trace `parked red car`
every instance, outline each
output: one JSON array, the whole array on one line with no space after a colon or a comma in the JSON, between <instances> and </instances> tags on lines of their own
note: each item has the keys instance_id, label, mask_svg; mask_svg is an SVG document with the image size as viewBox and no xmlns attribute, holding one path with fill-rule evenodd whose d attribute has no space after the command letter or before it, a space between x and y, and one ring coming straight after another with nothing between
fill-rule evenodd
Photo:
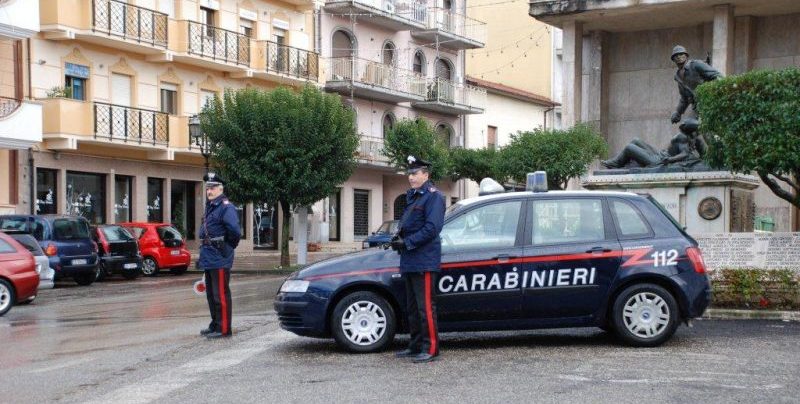
<instances>
[{"instance_id":1,"label":"parked red car","mask_svg":"<svg viewBox=\"0 0 800 404\"><path fill-rule=\"evenodd\" d=\"M171 224L161 223L131 222L118 224L125 228L138 239L139 249L142 256L142 273L147 276L156 276L161 269L169 269L172 274L183 274L188 268L191 261L191 256L180 233Z\"/></svg>"},{"instance_id":2,"label":"parked red car","mask_svg":"<svg viewBox=\"0 0 800 404\"><path fill-rule=\"evenodd\" d=\"M0 232L0 317L9 311L14 304L28 301L36 296L39 283L39 274L36 270L36 263L33 255L25 248L8 235Z\"/></svg>"}]
</instances>

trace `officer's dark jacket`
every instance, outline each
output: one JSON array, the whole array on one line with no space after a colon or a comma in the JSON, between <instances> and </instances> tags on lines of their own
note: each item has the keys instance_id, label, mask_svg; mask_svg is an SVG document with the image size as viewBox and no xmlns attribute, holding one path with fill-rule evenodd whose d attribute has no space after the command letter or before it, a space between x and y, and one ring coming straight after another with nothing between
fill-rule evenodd
<instances>
[{"instance_id":1,"label":"officer's dark jacket","mask_svg":"<svg viewBox=\"0 0 800 404\"><path fill-rule=\"evenodd\" d=\"M206 202L206 212L203 224L200 226L199 237L201 242L198 266L204 270L229 269L233 266L234 250L240 241L241 235L236 208L223 194L214 199ZM221 244L221 249L210 243L205 241L220 236L224 237L225 242Z\"/></svg>"},{"instance_id":2,"label":"officer's dark jacket","mask_svg":"<svg viewBox=\"0 0 800 404\"><path fill-rule=\"evenodd\" d=\"M439 235L443 227L445 208L445 196L434 187L429 180L418 189L407 190L406 199L407 204L400 222L399 231L404 240L406 250L401 253L400 262L400 272L411 272L440 271L441 253L441 243Z\"/></svg>"},{"instance_id":3,"label":"officer's dark jacket","mask_svg":"<svg viewBox=\"0 0 800 404\"><path fill-rule=\"evenodd\" d=\"M695 104L695 96L694 91L696 87L705 82L714 80L722 76L721 73L709 65L699 60L688 60L684 66L684 75L682 79L680 76L680 68L675 74L674 79L678 84L680 99L676 112L682 115L690 104Z\"/></svg>"}]
</instances>

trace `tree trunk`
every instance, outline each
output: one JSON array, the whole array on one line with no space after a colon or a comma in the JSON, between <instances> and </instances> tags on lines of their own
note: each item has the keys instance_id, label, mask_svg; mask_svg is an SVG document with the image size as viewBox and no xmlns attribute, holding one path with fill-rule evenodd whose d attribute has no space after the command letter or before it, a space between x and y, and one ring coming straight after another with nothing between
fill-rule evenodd
<instances>
[{"instance_id":1,"label":"tree trunk","mask_svg":"<svg viewBox=\"0 0 800 404\"><path fill-rule=\"evenodd\" d=\"M281 207L283 220L282 220L281 243L281 267L287 268L291 265L290 261L289 246L290 229L291 211L289 203L280 200L280 205Z\"/></svg>"}]
</instances>

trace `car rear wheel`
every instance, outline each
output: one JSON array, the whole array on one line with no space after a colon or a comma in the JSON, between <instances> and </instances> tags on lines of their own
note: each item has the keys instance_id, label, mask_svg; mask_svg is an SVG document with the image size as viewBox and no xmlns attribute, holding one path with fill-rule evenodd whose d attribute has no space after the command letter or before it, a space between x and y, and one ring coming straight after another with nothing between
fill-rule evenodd
<instances>
[{"instance_id":1,"label":"car rear wheel","mask_svg":"<svg viewBox=\"0 0 800 404\"><path fill-rule=\"evenodd\" d=\"M394 337L396 326L395 314L391 305L382 297L376 293L365 291L358 291L350 294L341 299L335 307L332 314L331 323L334 339L344 348L354 352L362 353L379 351L385 348L390 344Z\"/></svg>"},{"instance_id":2,"label":"car rear wheel","mask_svg":"<svg viewBox=\"0 0 800 404\"><path fill-rule=\"evenodd\" d=\"M155 276L159 273L159 268L157 262L151 257L145 257L143 260L142 269L142 273L146 276Z\"/></svg>"},{"instance_id":3,"label":"car rear wheel","mask_svg":"<svg viewBox=\"0 0 800 404\"><path fill-rule=\"evenodd\" d=\"M668 340L675 332L679 323L678 307L675 299L670 292L658 285L645 283L632 285L623 290L615 300L613 308L613 328L623 341L631 345L649 347L657 346Z\"/></svg>"},{"instance_id":4,"label":"car rear wheel","mask_svg":"<svg viewBox=\"0 0 800 404\"><path fill-rule=\"evenodd\" d=\"M108 276L106 264L102 262L97 265L95 272L95 281L103 281Z\"/></svg>"},{"instance_id":5,"label":"car rear wheel","mask_svg":"<svg viewBox=\"0 0 800 404\"><path fill-rule=\"evenodd\" d=\"M0 279L0 316L2 316L10 310L13 305L15 301L15 292L13 288L6 280Z\"/></svg>"},{"instance_id":6,"label":"car rear wheel","mask_svg":"<svg viewBox=\"0 0 800 404\"><path fill-rule=\"evenodd\" d=\"M179 266L181 267L177 267L170 269L170 272L174 275L181 275L185 273L188 269L188 266Z\"/></svg>"},{"instance_id":7,"label":"car rear wheel","mask_svg":"<svg viewBox=\"0 0 800 404\"><path fill-rule=\"evenodd\" d=\"M76 283L81 286L88 286L92 284L95 280L97 276L97 269L91 272L86 272L74 275L73 278Z\"/></svg>"}]
</instances>

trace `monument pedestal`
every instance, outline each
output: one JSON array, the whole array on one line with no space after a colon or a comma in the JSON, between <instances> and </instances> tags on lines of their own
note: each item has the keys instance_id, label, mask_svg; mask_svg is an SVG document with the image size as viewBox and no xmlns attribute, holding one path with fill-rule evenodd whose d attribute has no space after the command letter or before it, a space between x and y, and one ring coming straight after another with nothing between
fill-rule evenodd
<instances>
[{"instance_id":1,"label":"monument pedestal","mask_svg":"<svg viewBox=\"0 0 800 404\"><path fill-rule=\"evenodd\" d=\"M640 173L622 173L627 170L598 170L580 183L584 188L594 190L612 190L648 194L662 204L666 210L692 234L740 232L752 232L754 219L754 196L752 191L759 186L758 179L754 176L721 171Z\"/></svg>"}]
</instances>

